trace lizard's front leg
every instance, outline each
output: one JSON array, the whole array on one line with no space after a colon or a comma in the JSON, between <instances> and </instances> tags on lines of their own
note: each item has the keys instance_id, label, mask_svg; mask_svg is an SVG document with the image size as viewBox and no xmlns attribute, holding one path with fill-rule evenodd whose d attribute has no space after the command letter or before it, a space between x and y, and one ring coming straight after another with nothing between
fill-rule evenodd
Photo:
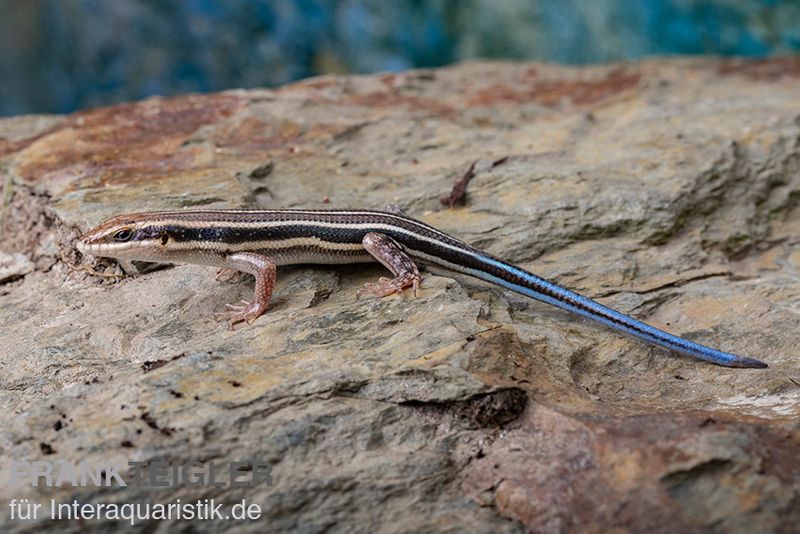
<instances>
[{"instance_id":1,"label":"lizard's front leg","mask_svg":"<svg viewBox=\"0 0 800 534\"><path fill-rule=\"evenodd\" d=\"M385 234L370 232L365 235L362 242L367 251L395 275L394 279L381 277L377 283L368 283L358 291L358 295L368 294L380 297L402 292L406 287L412 287L416 298L421 278L418 268L412 259L406 254L398 243Z\"/></svg>"},{"instance_id":2,"label":"lizard's front leg","mask_svg":"<svg viewBox=\"0 0 800 534\"><path fill-rule=\"evenodd\" d=\"M254 298L252 302L243 301L241 306L227 305L232 310L218 314L218 318L227 320L230 329L233 329L235 324L242 322L250 323L266 311L275 286L277 266L274 260L264 255L251 252L236 252L225 256L223 268L252 274L255 278L255 287Z\"/></svg>"}]
</instances>

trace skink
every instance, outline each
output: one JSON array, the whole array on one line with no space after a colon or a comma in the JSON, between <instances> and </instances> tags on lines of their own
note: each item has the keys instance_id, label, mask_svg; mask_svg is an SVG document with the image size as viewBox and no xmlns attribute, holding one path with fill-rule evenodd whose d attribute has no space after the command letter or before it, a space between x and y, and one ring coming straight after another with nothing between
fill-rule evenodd
<instances>
[{"instance_id":1,"label":"skink","mask_svg":"<svg viewBox=\"0 0 800 534\"><path fill-rule=\"evenodd\" d=\"M241 306L232 306L226 316L231 327L238 322L251 322L266 311L275 285L277 266L291 264L343 264L378 261L395 275L392 279L382 278L376 283L367 285L358 293L385 296L411 288L416 292L421 280L415 260L468 275L588 318L645 341L698 359L729 367L765 368L764 362L710 348L663 331L546 280L521 268L488 254L407 215L394 205L384 210L316 210L312 209L230 210L195 210L137 213L115 216L83 235L77 246L81 253L127 260L208 265L248 273L256 277L254 300Z\"/></svg>"}]
</instances>

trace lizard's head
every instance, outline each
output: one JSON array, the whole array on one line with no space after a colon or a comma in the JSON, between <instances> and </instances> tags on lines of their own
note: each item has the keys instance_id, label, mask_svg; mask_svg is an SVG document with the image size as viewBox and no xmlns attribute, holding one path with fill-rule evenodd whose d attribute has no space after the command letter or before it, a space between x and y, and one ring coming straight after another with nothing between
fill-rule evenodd
<instances>
[{"instance_id":1,"label":"lizard's head","mask_svg":"<svg viewBox=\"0 0 800 534\"><path fill-rule=\"evenodd\" d=\"M116 216L105 221L89 231L81 237L77 244L77 248L82 254L130 260L153 261L169 261L169 251L167 247L170 238L168 230L163 224L159 224L143 213L134 213Z\"/></svg>"}]
</instances>

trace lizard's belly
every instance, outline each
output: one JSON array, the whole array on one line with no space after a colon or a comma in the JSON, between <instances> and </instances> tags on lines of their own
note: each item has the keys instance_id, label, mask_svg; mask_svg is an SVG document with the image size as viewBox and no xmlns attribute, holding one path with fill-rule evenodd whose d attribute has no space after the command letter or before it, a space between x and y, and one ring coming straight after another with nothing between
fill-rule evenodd
<instances>
[{"instance_id":1,"label":"lizard's belly","mask_svg":"<svg viewBox=\"0 0 800 534\"><path fill-rule=\"evenodd\" d=\"M321 249L314 247L295 247L288 249L274 249L257 251L262 254L271 258L279 265L312 264L343 264L372 262L377 261L362 247L350 249L338 250Z\"/></svg>"}]
</instances>

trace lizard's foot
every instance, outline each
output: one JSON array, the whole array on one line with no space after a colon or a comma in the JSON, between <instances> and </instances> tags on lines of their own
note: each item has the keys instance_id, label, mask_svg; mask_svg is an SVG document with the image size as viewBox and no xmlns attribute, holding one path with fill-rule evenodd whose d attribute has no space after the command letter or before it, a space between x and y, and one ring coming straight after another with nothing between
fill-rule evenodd
<instances>
[{"instance_id":1,"label":"lizard's foot","mask_svg":"<svg viewBox=\"0 0 800 534\"><path fill-rule=\"evenodd\" d=\"M219 321L224 320L228 322L228 326L230 330L234 330L237 323L244 322L249 325L266 311L267 305L256 301L251 302L245 301L241 301L243 305L235 305L229 304L225 306L231 311L220 312L215 314L215 319Z\"/></svg>"},{"instance_id":2,"label":"lizard's foot","mask_svg":"<svg viewBox=\"0 0 800 534\"><path fill-rule=\"evenodd\" d=\"M416 298L421 278L417 267L411 258L407 255L399 244L390 237L384 234L369 231L362 240L364 247L372 256L386 267L396 276L393 280L383 277L379 279L378 283L368 283L357 293L358 295L367 294L382 297L401 292L408 287L412 287ZM386 209L392 210L391 206Z\"/></svg>"},{"instance_id":3,"label":"lizard's foot","mask_svg":"<svg viewBox=\"0 0 800 534\"><path fill-rule=\"evenodd\" d=\"M366 283L363 288L358 291L356 295L370 295L378 297L383 297L398 293L402 293L405 288L411 287L413 290L414 297L418 297L418 289L421 279L418 275L408 275L391 279L382 276L377 283Z\"/></svg>"},{"instance_id":4,"label":"lizard's foot","mask_svg":"<svg viewBox=\"0 0 800 534\"><path fill-rule=\"evenodd\" d=\"M251 323L266 311L275 285L276 271L276 263L270 257L250 252L236 252L222 256L227 270L240 271L254 275L256 283L255 287L254 298L252 302L242 301L243 305L227 305L231 311L219 313L214 316L219 320L224 319L228 322L229 329L233 330L235 325L241 322Z\"/></svg>"}]
</instances>

